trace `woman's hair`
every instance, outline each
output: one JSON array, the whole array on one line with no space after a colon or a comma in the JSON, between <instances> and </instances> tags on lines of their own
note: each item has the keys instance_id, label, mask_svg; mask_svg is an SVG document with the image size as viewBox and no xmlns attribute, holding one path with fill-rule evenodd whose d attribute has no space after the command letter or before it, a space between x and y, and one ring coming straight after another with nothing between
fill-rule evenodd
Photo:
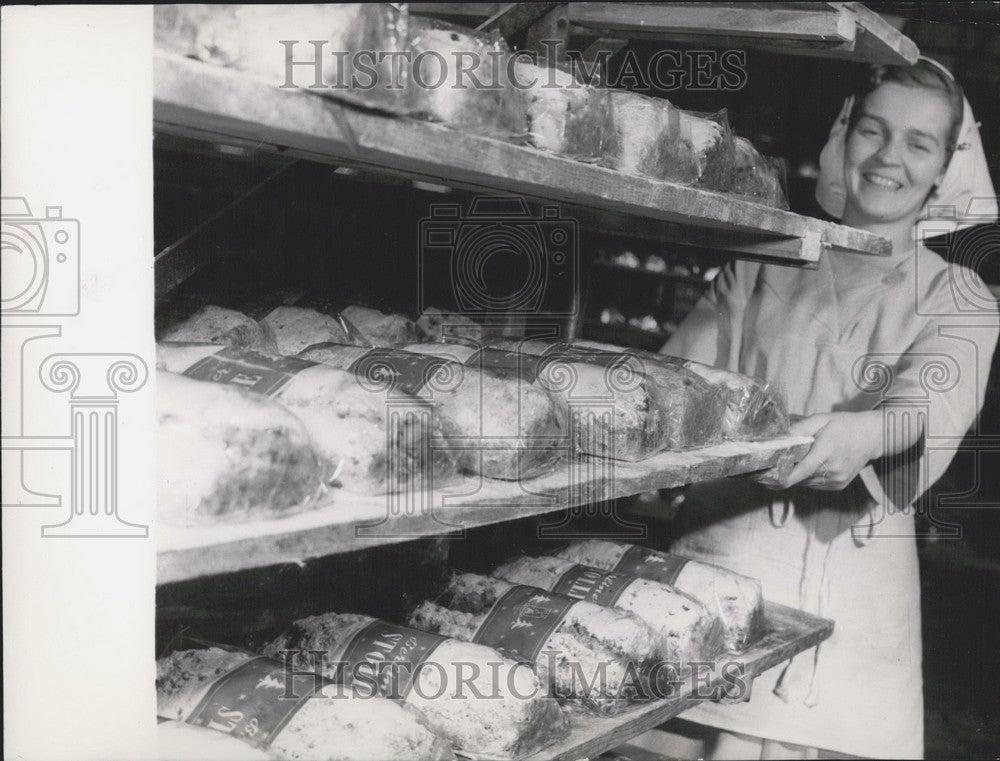
<instances>
[{"instance_id":1,"label":"woman's hair","mask_svg":"<svg viewBox=\"0 0 1000 761\"><path fill-rule=\"evenodd\" d=\"M854 101L848 121L848 129L852 130L860 116L866 97L886 82L893 82L910 87L921 87L938 92L945 96L951 112L951 119L946 146L946 166L957 145L964 115L964 94L962 88L950 74L941 66L927 59L922 58L910 66L885 65L872 67L865 81L855 93Z\"/></svg>"}]
</instances>

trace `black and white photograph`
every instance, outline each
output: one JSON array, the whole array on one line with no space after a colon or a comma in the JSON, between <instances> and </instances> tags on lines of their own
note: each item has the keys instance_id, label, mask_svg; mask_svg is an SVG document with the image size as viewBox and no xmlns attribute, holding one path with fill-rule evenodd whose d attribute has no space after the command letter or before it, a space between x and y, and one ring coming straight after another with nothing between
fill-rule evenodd
<instances>
[{"instance_id":1,"label":"black and white photograph","mask_svg":"<svg viewBox=\"0 0 1000 761\"><path fill-rule=\"evenodd\" d=\"M2 284L4 758L190 761L667 761L681 759L1000 758L1000 302L1000 2L706 2L163 4L148 6L5 6L2 10Z\"/></svg>"}]
</instances>

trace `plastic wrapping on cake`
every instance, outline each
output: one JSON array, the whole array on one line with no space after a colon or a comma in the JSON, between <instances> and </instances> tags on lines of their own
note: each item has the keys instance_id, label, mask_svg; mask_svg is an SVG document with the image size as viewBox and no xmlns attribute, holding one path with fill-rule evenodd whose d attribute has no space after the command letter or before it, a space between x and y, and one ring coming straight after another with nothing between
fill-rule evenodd
<instances>
[{"instance_id":1,"label":"plastic wrapping on cake","mask_svg":"<svg viewBox=\"0 0 1000 761\"><path fill-rule=\"evenodd\" d=\"M480 362L479 353L469 347L436 343L409 345L406 350L355 347L327 342L307 347L298 356L355 374L363 385L378 374L391 389L389 393L411 395L433 408L435 452L442 449L462 470L492 478L514 480L534 477L551 470L564 455L563 436L558 415L550 397L540 386L525 382L513 371Z\"/></svg>"},{"instance_id":2,"label":"plastic wrapping on cake","mask_svg":"<svg viewBox=\"0 0 1000 761\"><path fill-rule=\"evenodd\" d=\"M723 429L725 438L732 440L752 440L772 438L787 435L789 428L789 418L784 394L778 386L740 373L719 369L693 361L654 353L652 357L662 357L664 362L681 364L720 389L726 402L726 409Z\"/></svg>"},{"instance_id":3,"label":"plastic wrapping on cake","mask_svg":"<svg viewBox=\"0 0 1000 761\"><path fill-rule=\"evenodd\" d=\"M528 665L509 660L492 648L357 614L328 613L297 620L281 635L263 648L264 655L276 658L289 651L295 668L305 670L316 668L316 654L325 677L369 694L395 700L418 711L432 730L469 758L514 758L530 753L569 733L565 715Z\"/></svg>"},{"instance_id":4,"label":"plastic wrapping on cake","mask_svg":"<svg viewBox=\"0 0 1000 761\"><path fill-rule=\"evenodd\" d=\"M299 90L398 114L408 113L406 67L394 64L407 45L408 12L385 2L334 5L306 4L283 5L157 5L154 11L154 43L159 49L247 73L289 91Z\"/></svg>"},{"instance_id":5,"label":"plastic wrapping on cake","mask_svg":"<svg viewBox=\"0 0 1000 761\"><path fill-rule=\"evenodd\" d=\"M442 761L455 758L448 742L434 733L415 710L382 697L367 697L306 670L290 673L283 662L226 646L190 641L191 649L177 649L156 661L157 716L221 732L255 749L262 749L275 758L291 761L308 758L318 761L376 761L387 758L403 758Z\"/></svg>"},{"instance_id":6,"label":"plastic wrapping on cake","mask_svg":"<svg viewBox=\"0 0 1000 761\"><path fill-rule=\"evenodd\" d=\"M425 342L444 342L465 339L475 342L482 341L484 334L483 326L460 313L446 310L435 307L427 307L419 316L415 323L419 339Z\"/></svg>"},{"instance_id":7,"label":"plastic wrapping on cake","mask_svg":"<svg viewBox=\"0 0 1000 761\"><path fill-rule=\"evenodd\" d=\"M613 131L603 164L622 172L683 184L692 184L700 178L699 167L689 138L685 140L685 134L690 134L690 129L685 130L680 111L667 100L610 88L607 93L611 96Z\"/></svg>"},{"instance_id":8,"label":"plastic wrapping on cake","mask_svg":"<svg viewBox=\"0 0 1000 761\"><path fill-rule=\"evenodd\" d=\"M761 155L747 139L735 136L734 140L735 156L735 163L733 175L727 192L760 203L776 208L789 209L785 191L785 165L782 159Z\"/></svg>"},{"instance_id":9,"label":"plastic wrapping on cake","mask_svg":"<svg viewBox=\"0 0 1000 761\"><path fill-rule=\"evenodd\" d=\"M551 556L537 557L519 556L494 569L490 575L513 583L539 587L577 599L625 610L637 616L652 628L661 638L660 649L668 660L681 665L713 659L722 651L723 633L721 623L700 601L667 585L626 573L617 573Z\"/></svg>"},{"instance_id":10,"label":"plastic wrapping on cake","mask_svg":"<svg viewBox=\"0 0 1000 761\"><path fill-rule=\"evenodd\" d=\"M733 134L730 127L726 109L713 113L705 113L680 111L680 129L682 142L689 146L689 150L694 157L697 169L697 187L724 192L731 188L736 166L736 152Z\"/></svg>"},{"instance_id":11,"label":"plastic wrapping on cake","mask_svg":"<svg viewBox=\"0 0 1000 761\"><path fill-rule=\"evenodd\" d=\"M430 404L400 390L391 396L385 379L377 376L365 377L297 357L274 356L236 347L161 342L157 344L157 367L203 381L233 385L276 399L303 423L320 454L338 464L337 477L351 491L419 491L453 477L456 465L448 450L431 447L437 422Z\"/></svg>"},{"instance_id":12,"label":"plastic wrapping on cake","mask_svg":"<svg viewBox=\"0 0 1000 761\"><path fill-rule=\"evenodd\" d=\"M589 347L585 344L529 340L493 339L489 348L520 354L538 380L551 394L568 421L574 446L585 454L632 461L644 459L660 451L690 449L722 441L725 398L715 386L683 367L667 367L661 363L650 362L635 352Z\"/></svg>"},{"instance_id":13,"label":"plastic wrapping on cake","mask_svg":"<svg viewBox=\"0 0 1000 761\"><path fill-rule=\"evenodd\" d=\"M723 437L729 440L751 440L777 437L788 434L789 419L783 391L777 386L741 373L715 368L695 361L663 354L634 349L628 352L651 367L680 367L697 376L716 390L717 400L721 402L722 408L717 408ZM573 345L610 353L621 352L620 347L595 341L580 340Z\"/></svg>"},{"instance_id":14,"label":"plastic wrapping on cake","mask_svg":"<svg viewBox=\"0 0 1000 761\"><path fill-rule=\"evenodd\" d=\"M614 135L613 110L610 91L605 88L592 87L580 81L567 65L546 67L519 60L514 63L512 86L523 91L527 116L528 141L536 148L586 162L596 162L602 159L613 145Z\"/></svg>"},{"instance_id":15,"label":"plastic wrapping on cake","mask_svg":"<svg viewBox=\"0 0 1000 761\"><path fill-rule=\"evenodd\" d=\"M716 565L670 553L608 539L579 539L550 553L567 560L621 574L629 574L670 586L695 598L711 609L721 622L725 635L726 647L733 652L742 651L759 639L764 629L763 593L759 581Z\"/></svg>"},{"instance_id":16,"label":"plastic wrapping on cake","mask_svg":"<svg viewBox=\"0 0 1000 761\"><path fill-rule=\"evenodd\" d=\"M407 105L411 114L467 132L505 139L525 136L526 132L524 92L512 87L507 77L509 49L498 32L483 33L427 17L412 16L409 20L408 50L411 57L409 78L407 84Z\"/></svg>"},{"instance_id":17,"label":"plastic wrapping on cake","mask_svg":"<svg viewBox=\"0 0 1000 761\"><path fill-rule=\"evenodd\" d=\"M158 334L158 340L173 342L184 342L207 343L242 347L273 354L279 352L274 336L267 327L241 312L212 305L204 305L187 317L175 323Z\"/></svg>"},{"instance_id":18,"label":"plastic wrapping on cake","mask_svg":"<svg viewBox=\"0 0 1000 761\"><path fill-rule=\"evenodd\" d=\"M677 677L677 665L666 660L659 646L659 638L655 631L634 614L529 586L514 584L498 579L464 573L453 577L442 595L435 600L422 602L409 614L408 625L454 638L488 645L514 661L532 664L542 682L551 686L554 696L587 710L606 715L617 713L633 704L668 695Z\"/></svg>"},{"instance_id":19,"label":"plastic wrapping on cake","mask_svg":"<svg viewBox=\"0 0 1000 761\"><path fill-rule=\"evenodd\" d=\"M336 466L319 452L304 424L278 401L229 384L224 386L157 370L157 519L165 524L183 526L234 523L284 517L313 507L325 496Z\"/></svg>"},{"instance_id":20,"label":"plastic wrapping on cake","mask_svg":"<svg viewBox=\"0 0 1000 761\"><path fill-rule=\"evenodd\" d=\"M272 310L259 323L276 341L277 353L290 356L313 344L326 341L357 346L389 348L408 344L419 340L419 333L413 321L403 314L382 311L353 304L338 310L322 303L318 309L300 306L281 306Z\"/></svg>"},{"instance_id":21,"label":"plastic wrapping on cake","mask_svg":"<svg viewBox=\"0 0 1000 761\"><path fill-rule=\"evenodd\" d=\"M162 761L273 761L281 757L262 749L256 748L219 731L158 717L156 732L156 758Z\"/></svg>"}]
</instances>

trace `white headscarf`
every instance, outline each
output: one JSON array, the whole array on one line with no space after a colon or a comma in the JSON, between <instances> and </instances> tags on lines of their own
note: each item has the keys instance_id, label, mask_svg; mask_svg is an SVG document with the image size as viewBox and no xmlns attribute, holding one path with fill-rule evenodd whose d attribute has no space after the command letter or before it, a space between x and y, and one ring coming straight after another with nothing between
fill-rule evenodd
<instances>
[{"instance_id":1,"label":"white headscarf","mask_svg":"<svg viewBox=\"0 0 1000 761\"><path fill-rule=\"evenodd\" d=\"M996 221L998 216L998 206L978 128L968 100L964 98L964 113L956 148L951 158L943 180L921 211L919 221L933 219L934 234L953 231L974 225ZM846 201L844 170L845 143L854 97L847 98L839 116L831 129L828 141L820 155L820 173L815 198L827 213L839 220L843 215ZM939 69L954 81L954 77L945 67L929 58L920 58Z\"/></svg>"}]
</instances>

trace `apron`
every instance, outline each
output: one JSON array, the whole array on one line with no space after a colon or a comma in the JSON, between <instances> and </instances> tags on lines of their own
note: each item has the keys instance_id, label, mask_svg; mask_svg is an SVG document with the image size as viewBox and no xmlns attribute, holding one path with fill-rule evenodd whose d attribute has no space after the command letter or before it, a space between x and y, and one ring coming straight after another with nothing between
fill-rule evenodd
<instances>
[{"instance_id":1,"label":"apron","mask_svg":"<svg viewBox=\"0 0 1000 761\"><path fill-rule=\"evenodd\" d=\"M959 314L949 283L955 272L935 254L922 248L899 260L828 253L815 271L738 261L727 267L662 351L755 376L780 387L793 414L867 410L896 403L902 413L923 416L926 434L921 446L866 470L846 489L837 493L799 488L777 493L743 478L692 485L673 526L680 535L670 549L760 579L766 599L834 620L835 630L829 640L756 678L749 702L733 705L701 703L683 715L687 719L728 731L864 757L923 757L923 724L919 574L911 502L945 471L957 445L982 406L990 361L997 339L996 312L960 317L962 336L946 335L947 316ZM977 277L963 268L962 278Z\"/></svg>"}]
</instances>

